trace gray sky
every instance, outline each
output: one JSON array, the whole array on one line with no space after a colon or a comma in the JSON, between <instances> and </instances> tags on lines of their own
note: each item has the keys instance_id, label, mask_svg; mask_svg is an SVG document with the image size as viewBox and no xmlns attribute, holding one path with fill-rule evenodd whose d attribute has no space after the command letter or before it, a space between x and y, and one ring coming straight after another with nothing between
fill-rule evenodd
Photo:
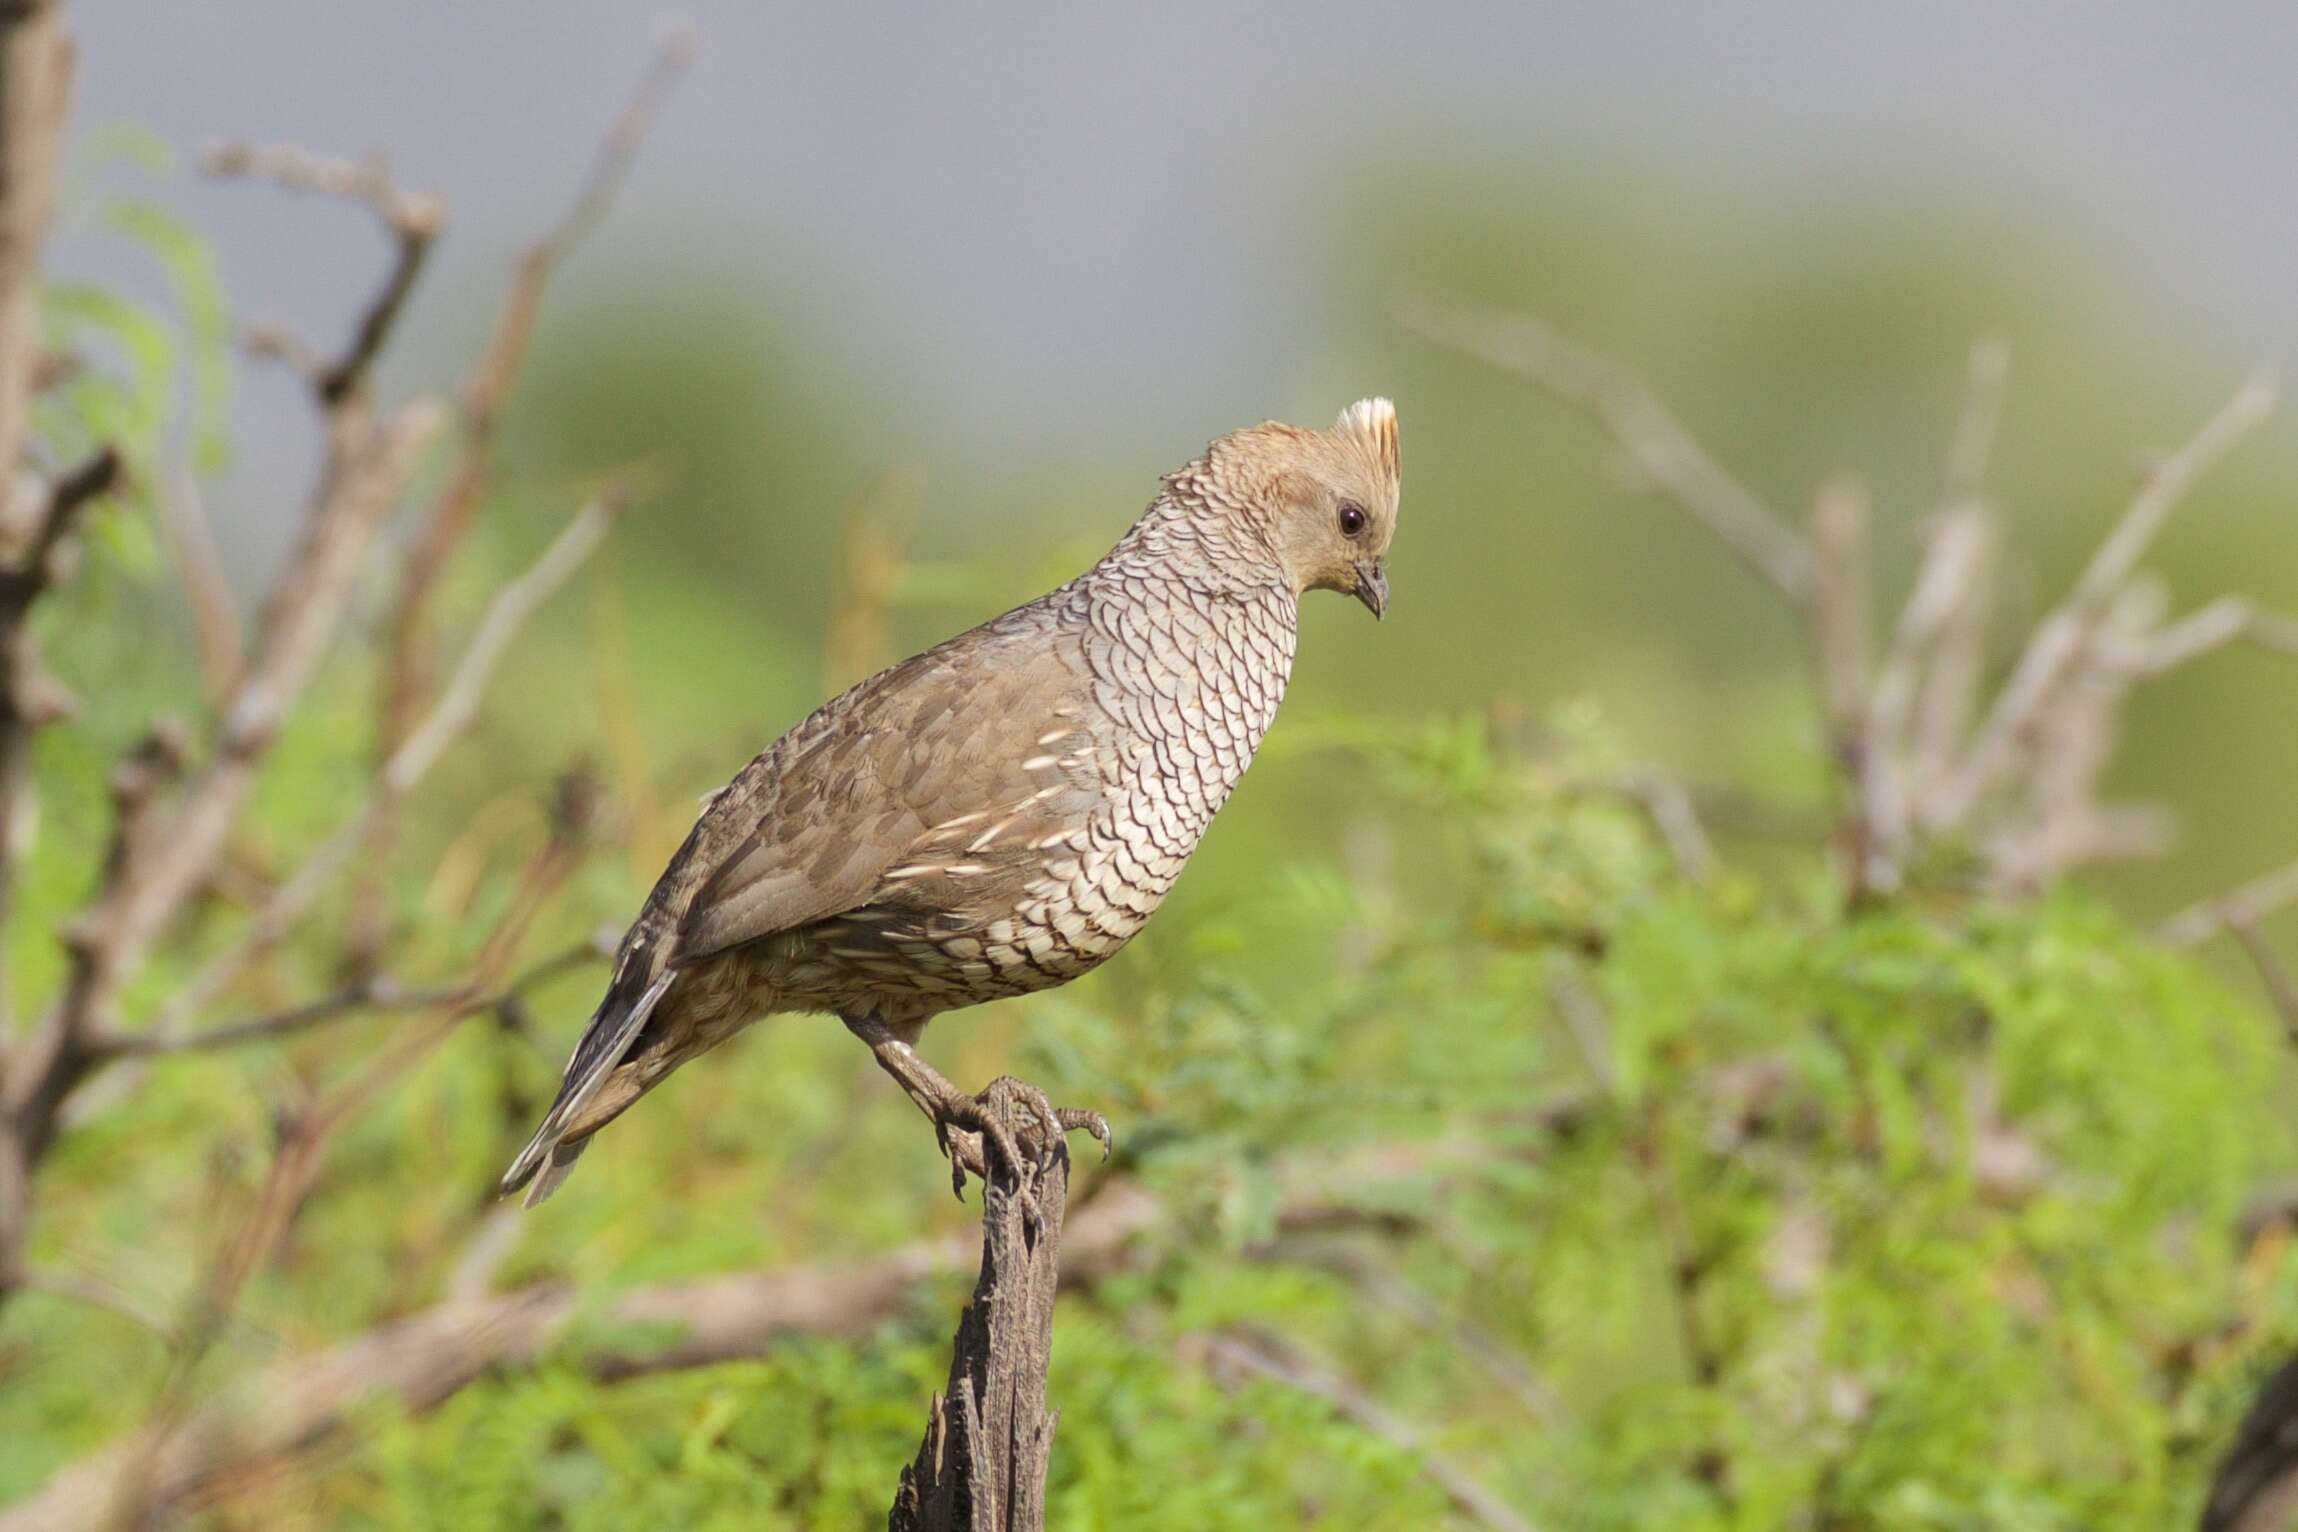
<instances>
[{"instance_id":1,"label":"gray sky","mask_svg":"<svg viewBox=\"0 0 2298 1532\"><path fill-rule=\"evenodd\" d=\"M1144 449L1298 404L1298 359L1315 346L1301 303L1307 200L1338 164L1395 174L1395 142L1502 189L1526 165L1583 163L1624 145L1743 217L1907 186L1985 198L2076 223L2201 336L2278 363L2298 352L2298 206L2290 171L2298 141L2298 8L2281 2L2186 6L1999 0L1845 5L1828 0L1712 5L1633 0L1541 4L1040 6L798 5L706 0L686 7L705 52L650 147L624 208L581 259L591 276L672 236L839 320L856 377L904 374L926 440L984 440L1145 414ZM389 145L407 183L441 191L454 213L412 349L469 339L435 294L481 301L521 240L550 219L652 43L656 12L627 0L74 0L84 46L82 123L135 120L181 146L228 134L348 151ZM192 186L170 193L227 251L233 292L252 314L288 316L337 338L375 237L344 214L253 190ZM297 404L280 382L251 385L242 407L252 473L273 472L264 424ZM102 269L104 253L68 240L59 261Z\"/></svg>"}]
</instances>

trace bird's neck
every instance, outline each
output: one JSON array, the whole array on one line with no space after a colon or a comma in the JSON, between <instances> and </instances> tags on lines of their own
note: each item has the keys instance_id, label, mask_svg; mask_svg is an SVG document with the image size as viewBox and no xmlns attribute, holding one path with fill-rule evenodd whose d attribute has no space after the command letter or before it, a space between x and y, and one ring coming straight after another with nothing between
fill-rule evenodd
<instances>
[{"instance_id":1,"label":"bird's neck","mask_svg":"<svg viewBox=\"0 0 2298 1532\"><path fill-rule=\"evenodd\" d=\"M1176 581L1199 591L1256 597L1276 589L1296 598L1298 593L1273 548L1256 523L1234 511L1207 503L1183 484L1171 483L1095 569L1096 577Z\"/></svg>"}]
</instances>

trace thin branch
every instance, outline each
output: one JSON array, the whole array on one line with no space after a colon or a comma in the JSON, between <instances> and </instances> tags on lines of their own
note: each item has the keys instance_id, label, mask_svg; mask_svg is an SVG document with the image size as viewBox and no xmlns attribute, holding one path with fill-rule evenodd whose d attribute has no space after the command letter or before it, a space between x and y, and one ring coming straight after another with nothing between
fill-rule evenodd
<instances>
[{"instance_id":1,"label":"thin branch","mask_svg":"<svg viewBox=\"0 0 2298 1532\"><path fill-rule=\"evenodd\" d=\"M1945 504L1950 508L1980 498L2000 419L2007 387L2008 347L2000 338L1986 338L1974 344L1969 354L1963 403L1948 448L1945 479Z\"/></svg>"},{"instance_id":2,"label":"thin branch","mask_svg":"<svg viewBox=\"0 0 2298 1532\"><path fill-rule=\"evenodd\" d=\"M2227 922L2225 927L2241 945L2257 970L2270 1002L2283 1023L2286 1036L2298 1043L2298 980L2253 921L2238 918Z\"/></svg>"},{"instance_id":3,"label":"thin branch","mask_svg":"<svg viewBox=\"0 0 2298 1532\"><path fill-rule=\"evenodd\" d=\"M71 1273L34 1269L21 1274L20 1284L24 1289L97 1309L122 1319L171 1345L175 1342L173 1331L163 1316L144 1306L113 1285Z\"/></svg>"},{"instance_id":4,"label":"thin branch","mask_svg":"<svg viewBox=\"0 0 2298 1532\"><path fill-rule=\"evenodd\" d=\"M190 1025L190 1018L213 1002L248 965L279 940L332 883L393 804L415 788L453 740L472 721L499 660L524 623L597 546L634 499L632 481L619 478L591 498L529 569L498 591L473 634L436 706L379 771L370 799L307 857L231 944L202 965L167 1008L156 1030L165 1035Z\"/></svg>"},{"instance_id":5,"label":"thin branch","mask_svg":"<svg viewBox=\"0 0 2298 1532\"><path fill-rule=\"evenodd\" d=\"M4 502L24 455L40 357L39 275L42 255L53 216L56 170L72 92L76 53L59 0L16 0L0 9L0 502Z\"/></svg>"},{"instance_id":6,"label":"thin branch","mask_svg":"<svg viewBox=\"0 0 2298 1532\"><path fill-rule=\"evenodd\" d=\"M289 1036L328 1023L375 1011L422 1010L470 1004L474 1010L488 1010L519 998L535 986L578 965L611 957L611 950L590 939L531 967L494 996L479 998L468 984L409 990L383 978L373 978L314 999L249 1018L184 1032L155 1031L107 1036L99 1046L114 1056L162 1056L215 1050Z\"/></svg>"},{"instance_id":7,"label":"thin branch","mask_svg":"<svg viewBox=\"0 0 2298 1532\"><path fill-rule=\"evenodd\" d=\"M1643 811L1665 844L1679 872L1695 884L1712 880L1717 864L1713 846L1691 793L1681 784L1658 772L1631 771L1609 776L1571 779L1562 785L1571 793L1607 795L1625 800Z\"/></svg>"},{"instance_id":8,"label":"thin branch","mask_svg":"<svg viewBox=\"0 0 2298 1532\"><path fill-rule=\"evenodd\" d=\"M662 107L693 61L697 44L690 30L676 27L665 35L643 76L603 140L569 210L553 228L521 254L492 335L463 382L458 401L460 447L455 464L406 551L396 604L390 620L385 667L383 748L393 750L405 738L420 704L419 650L426 614L438 577L475 518L492 465L493 444L499 416L524 365L545 291L554 272L611 207Z\"/></svg>"},{"instance_id":9,"label":"thin branch","mask_svg":"<svg viewBox=\"0 0 2298 1532\"><path fill-rule=\"evenodd\" d=\"M1472 1320L1451 1313L1379 1257L1354 1244L1341 1244L1323 1238L1280 1242L1269 1249L1273 1258L1324 1266L1350 1281L1366 1296L1395 1311L1418 1330L1446 1341L1453 1353L1469 1362L1515 1402L1531 1420L1550 1426L1564 1418L1564 1405L1509 1342Z\"/></svg>"},{"instance_id":10,"label":"thin branch","mask_svg":"<svg viewBox=\"0 0 2298 1532\"><path fill-rule=\"evenodd\" d=\"M1428 1445L1421 1431L1399 1418L1344 1378L1310 1363L1271 1337L1223 1333L1204 1337L1209 1358L1232 1369L1282 1384L1325 1402L1356 1425L1406 1455L1459 1513L1482 1525L1504 1532L1535 1532L1533 1523L1504 1503L1463 1470Z\"/></svg>"},{"instance_id":11,"label":"thin branch","mask_svg":"<svg viewBox=\"0 0 2298 1532\"><path fill-rule=\"evenodd\" d=\"M349 594L363 555L443 419L435 404L418 400L384 423L369 426L352 411L332 419L333 459L300 545L282 573L250 654L245 674L223 719L213 758L189 785L164 834L153 837L148 853L132 858L68 932L72 977L46 1023L51 1056L107 1023L111 998L212 867L276 729L314 670L350 604Z\"/></svg>"},{"instance_id":12,"label":"thin branch","mask_svg":"<svg viewBox=\"0 0 2298 1532\"><path fill-rule=\"evenodd\" d=\"M357 162L323 158L295 146L212 145L202 156L202 167L210 176L260 178L291 190L316 193L358 203L372 210L394 241L393 258L386 276L361 313L342 355L331 363L301 365L324 407L336 406L363 383L401 313L444 220L444 206L435 196L401 191L393 181L387 162L377 155Z\"/></svg>"},{"instance_id":13,"label":"thin branch","mask_svg":"<svg viewBox=\"0 0 2298 1532\"><path fill-rule=\"evenodd\" d=\"M32 625L33 609L58 576L62 550L88 507L118 484L122 460L107 446L51 487L44 510L18 565L0 573L0 928L5 926L12 900L21 825L27 813L32 743L38 730L70 710L72 701L42 666ZM6 961L0 958L0 1023L8 1014ZM5 1042L6 1027L0 1025L0 1044Z\"/></svg>"},{"instance_id":14,"label":"thin branch","mask_svg":"<svg viewBox=\"0 0 2298 1532\"><path fill-rule=\"evenodd\" d=\"M1542 386L1591 414L1615 437L1641 470L1773 586L1800 606L1811 595L1812 552L1774 511L1722 469L1635 376L1610 359L1562 340L1528 317L1415 295L1397 304L1398 321L1423 337Z\"/></svg>"},{"instance_id":15,"label":"thin branch","mask_svg":"<svg viewBox=\"0 0 2298 1532\"><path fill-rule=\"evenodd\" d=\"M1937 814L1943 823L1960 823L2013 762L2035 720L2089 643L2093 626L2161 528L2191 487L2274 408L2274 389L2264 377L2250 379L2187 443L2153 469L2113 530L2099 545L2066 599L2038 625L1959 768L1941 787Z\"/></svg>"},{"instance_id":16,"label":"thin branch","mask_svg":"<svg viewBox=\"0 0 2298 1532\"><path fill-rule=\"evenodd\" d=\"M2143 643L2101 656L2106 663L2136 677L2155 677L2232 642L2243 640L2277 653L2298 656L2298 618L2262 610L2245 598L2226 595L2208 603L2183 618L2157 629Z\"/></svg>"},{"instance_id":17,"label":"thin branch","mask_svg":"<svg viewBox=\"0 0 2298 1532\"><path fill-rule=\"evenodd\" d=\"M548 1280L468 1302L451 1299L313 1354L287 1359L246 1378L166 1427L142 1428L62 1469L35 1493L0 1512L0 1532L75 1532L97 1523L126 1467L148 1461L145 1506L153 1515L231 1482L247 1466L294 1454L332 1438L373 1401L388 1400L413 1413L428 1410L478 1379L549 1360L572 1335L581 1345L563 1360L606 1382L756 1357L780 1340L799 1335L860 1336L914 1310L918 1288L978 1261L979 1231L963 1229L848 1260L684 1280L628 1291L601 1304L562 1282ZM1141 1251L1181 1229L1182 1212L1132 1181L1110 1177L1068 1211L1062 1234L1063 1281L1087 1286L1125 1269ZM1375 1189L1424 1167L1423 1146L1373 1145L1343 1158L1290 1165L1276 1222L1279 1237L1348 1226L1385 1228L1376 1197L1355 1208L1338 1199L1335 1183Z\"/></svg>"},{"instance_id":18,"label":"thin branch","mask_svg":"<svg viewBox=\"0 0 2298 1532\"><path fill-rule=\"evenodd\" d=\"M2157 939L2172 947L2193 947L2217 934L2222 929L2259 923L2278 910L2298 900L2298 862L2294 862L2255 879L2227 893L2196 904L2165 921L2157 930Z\"/></svg>"}]
</instances>

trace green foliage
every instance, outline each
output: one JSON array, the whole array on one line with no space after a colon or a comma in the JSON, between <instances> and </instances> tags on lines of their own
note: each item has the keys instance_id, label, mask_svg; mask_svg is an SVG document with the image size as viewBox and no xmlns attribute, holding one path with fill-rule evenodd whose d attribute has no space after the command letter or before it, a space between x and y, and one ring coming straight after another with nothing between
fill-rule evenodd
<instances>
[{"instance_id":1,"label":"green foliage","mask_svg":"<svg viewBox=\"0 0 2298 1532\"><path fill-rule=\"evenodd\" d=\"M1451 906L1378 916L1339 879L1277 876L1266 907L1192 928L1186 960L1155 956L1029 1010L1026 1069L1061 1095L1108 1105L1125 1145L1114 1171L1139 1176L1181 1212L1132 1268L1065 1296L1057 1325L1055 1526L1447 1525L1417 1453L1436 1451L1542 1522L1588 1528L2154 1528L2186 1518L2247 1384L2298 1340L2298 1268L2275 1237L2244 1251L2232 1233L2244 1197L2295 1162L2280 1041L2266 1019L2087 900L1841 915L1828 901L1723 875L1703 887L1680 875L1632 801L1584 789L1609 767L1600 749L1526 766L1451 726L1376 746L1390 780L1441 800L1475 854ZM757 1361L599 1385L571 1365L486 1380L424 1416L373 1408L309 1495L316 1524L355 1527L849 1526L878 1517L940 1375L956 1281L866 1341L798 1340ZM761 1258L749 1229L765 1196L782 1224L826 1231L808 1259L854 1258L939 1217L923 1136L888 1092L871 1092L846 1142L876 1168L810 1183L781 1159L766 1114L803 1067L818 1094L841 1056L828 1028L782 1035L709 1087L735 1096L631 1119L585 1191L616 1231L683 1185L676 1221L565 1257L599 1290ZM435 1244L460 1199L429 1192L443 1156L474 1186L502 1147L486 1113L495 1043L472 1035L358 1134L254 1323L317 1343L408 1302L406 1253ZM101 1437L152 1378L153 1347L32 1299L4 1330L21 1354L0 1473L21 1488L51 1456ZM137 1111L134 1152L109 1131L83 1140L59 1175L94 1199L90 1178L133 1172L166 1139L182 1154L222 1130L185 1097L213 1102L233 1067L173 1066ZM1417 1449L1373 1434L1305 1391L1208 1367L1207 1336L1275 1334L1422 1431ZM723 1146L746 1167L695 1180L697 1122L752 1123ZM1286 949L1296 983L1253 984L1205 952ZM1300 1239L1283 1213L1309 1191L1340 1209L1338 1231ZM85 1396L87 1355L112 1357L113 1394ZM805 1112L781 1125L802 1141L822 1124ZM1531 1379L1503 1387L1494 1352Z\"/></svg>"}]
</instances>

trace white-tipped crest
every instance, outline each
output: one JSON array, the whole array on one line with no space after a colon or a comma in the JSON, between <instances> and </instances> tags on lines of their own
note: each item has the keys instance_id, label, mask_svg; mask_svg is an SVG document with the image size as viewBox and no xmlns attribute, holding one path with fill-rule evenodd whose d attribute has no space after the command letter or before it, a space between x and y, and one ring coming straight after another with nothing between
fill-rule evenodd
<instances>
[{"instance_id":1,"label":"white-tipped crest","mask_svg":"<svg viewBox=\"0 0 2298 1532\"><path fill-rule=\"evenodd\" d=\"M1354 442L1365 452L1392 489L1401 479L1400 446L1397 418L1392 402L1384 397L1369 397L1341 410L1333 429L1333 435Z\"/></svg>"}]
</instances>

